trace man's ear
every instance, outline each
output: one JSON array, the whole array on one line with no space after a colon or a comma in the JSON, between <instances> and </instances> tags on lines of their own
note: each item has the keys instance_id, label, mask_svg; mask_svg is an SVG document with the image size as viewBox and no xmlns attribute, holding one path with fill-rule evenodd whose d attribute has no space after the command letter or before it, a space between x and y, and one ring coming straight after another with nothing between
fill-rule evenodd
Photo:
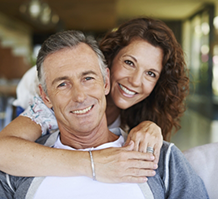
<instances>
[{"instance_id":1,"label":"man's ear","mask_svg":"<svg viewBox=\"0 0 218 199\"><path fill-rule=\"evenodd\" d=\"M48 108L52 108L52 104L49 98L44 91L41 84L39 84L39 89L41 97L43 101Z\"/></svg>"},{"instance_id":2,"label":"man's ear","mask_svg":"<svg viewBox=\"0 0 218 199\"><path fill-rule=\"evenodd\" d=\"M110 91L110 72L109 68L106 68L105 82L105 95L108 95Z\"/></svg>"}]
</instances>

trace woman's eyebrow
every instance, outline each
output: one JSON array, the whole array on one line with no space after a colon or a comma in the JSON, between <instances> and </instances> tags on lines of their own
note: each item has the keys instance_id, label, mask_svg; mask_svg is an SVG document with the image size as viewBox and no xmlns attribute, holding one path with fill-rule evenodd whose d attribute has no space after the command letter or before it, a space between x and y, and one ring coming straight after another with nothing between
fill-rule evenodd
<instances>
[{"instance_id":1,"label":"woman's eyebrow","mask_svg":"<svg viewBox=\"0 0 218 199\"><path fill-rule=\"evenodd\" d=\"M151 68L150 70L155 72L159 74L162 72L155 69Z\"/></svg>"},{"instance_id":2,"label":"woman's eyebrow","mask_svg":"<svg viewBox=\"0 0 218 199\"><path fill-rule=\"evenodd\" d=\"M132 58L136 63L137 61L137 60L134 56L126 54L122 57L126 58L124 57L129 57Z\"/></svg>"},{"instance_id":3,"label":"woman's eyebrow","mask_svg":"<svg viewBox=\"0 0 218 199\"><path fill-rule=\"evenodd\" d=\"M125 58L126 57L131 57L137 64L137 60L134 56L126 54L127 55L122 56ZM159 74L162 72L153 68L149 69Z\"/></svg>"}]
</instances>

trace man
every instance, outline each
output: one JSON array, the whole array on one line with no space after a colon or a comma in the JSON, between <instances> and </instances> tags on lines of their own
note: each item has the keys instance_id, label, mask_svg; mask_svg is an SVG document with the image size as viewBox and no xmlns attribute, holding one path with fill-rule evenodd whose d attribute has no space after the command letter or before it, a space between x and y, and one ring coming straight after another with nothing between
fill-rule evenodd
<instances>
[{"instance_id":1,"label":"man","mask_svg":"<svg viewBox=\"0 0 218 199\"><path fill-rule=\"evenodd\" d=\"M106 104L105 96L110 92L109 70L104 65L103 60L103 56L92 39L86 39L82 33L75 31L66 31L52 36L44 43L38 57L37 62L40 84L40 90L41 96L44 102L48 107L53 109L58 122L59 130L51 135L40 138L38 142L47 146L69 150L84 150L89 151L93 179L81 176L75 177L45 177L26 178L11 176L1 172L0 175L0 198L65 198L105 198L124 198L128 199L137 198L141 199L158 198L208 198L205 188L201 180L193 171L179 150L173 145L168 143L164 143L161 152L159 167L155 176L150 178L147 183L137 184L125 183L115 184L103 183L96 181L94 158L94 150L110 147L122 147L125 141L125 134L118 128L113 130L113 133L108 130L105 112ZM58 45L54 42L58 40Z\"/></svg>"}]
</instances>

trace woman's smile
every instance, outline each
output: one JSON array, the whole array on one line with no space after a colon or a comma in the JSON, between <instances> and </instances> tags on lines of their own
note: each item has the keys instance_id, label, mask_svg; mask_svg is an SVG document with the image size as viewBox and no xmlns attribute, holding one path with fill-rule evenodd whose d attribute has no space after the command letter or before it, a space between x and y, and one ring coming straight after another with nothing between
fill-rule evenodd
<instances>
[{"instance_id":1,"label":"woman's smile","mask_svg":"<svg viewBox=\"0 0 218 199\"><path fill-rule=\"evenodd\" d=\"M122 94L127 97L132 97L138 93L133 91L132 91L126 87L118 83L118 84L120 88L122 92L123 90Z\"/></svg>"}]
</instances>

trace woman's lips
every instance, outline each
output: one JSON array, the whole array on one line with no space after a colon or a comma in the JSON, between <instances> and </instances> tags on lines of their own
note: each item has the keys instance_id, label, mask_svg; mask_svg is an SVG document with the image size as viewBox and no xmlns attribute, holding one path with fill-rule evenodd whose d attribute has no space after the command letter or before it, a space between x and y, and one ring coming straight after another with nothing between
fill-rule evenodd
<instances>
[{"instance_id":1,"label":"woman's lips","mask_svg":"<svg viewBox=\"0 0 218 199\"><path fill-rule=\"evenodd\" d=\"M136 92L132 91L131 91L122 85L120 84L118 84L122 91L128 95L134 96L132 95L138 94Z\"/></svg>"}]
</instances>

